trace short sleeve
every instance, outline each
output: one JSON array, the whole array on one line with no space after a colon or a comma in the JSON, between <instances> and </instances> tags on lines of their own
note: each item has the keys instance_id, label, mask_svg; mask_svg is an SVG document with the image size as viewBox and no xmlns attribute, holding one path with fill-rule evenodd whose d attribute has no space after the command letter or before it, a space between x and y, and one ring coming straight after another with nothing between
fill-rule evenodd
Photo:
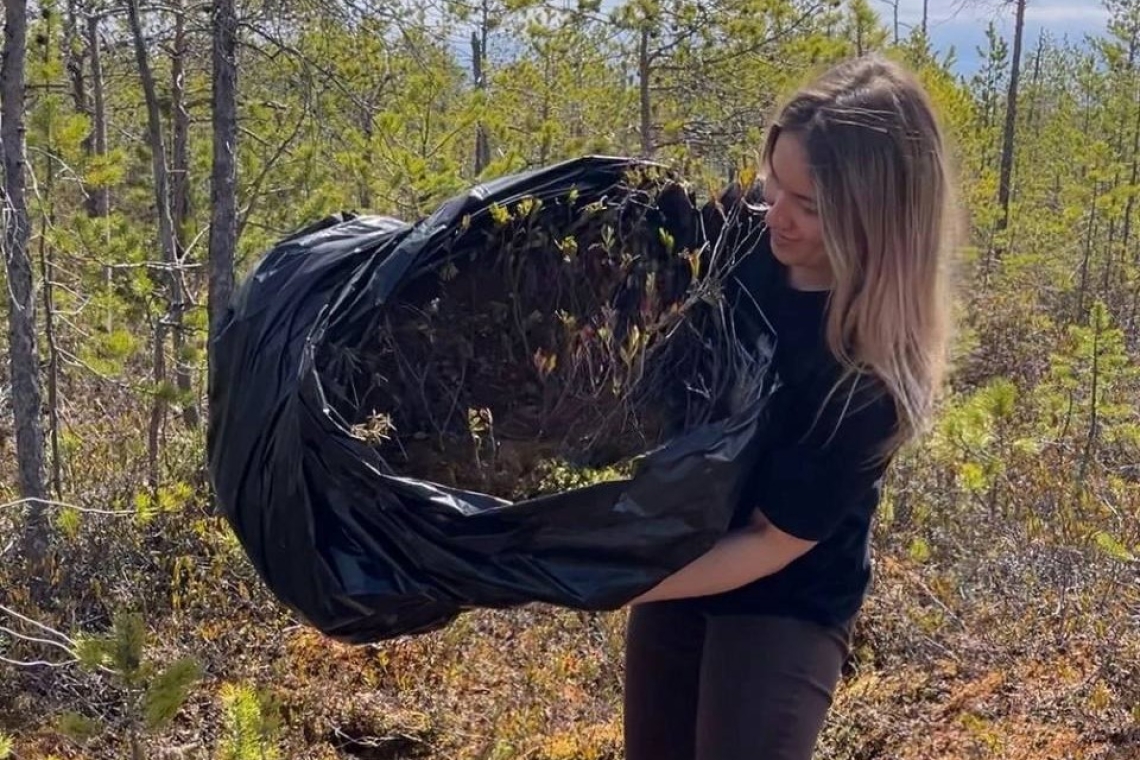
<instances>
[{"instance_id":1,"label":"short sleeve","mask_svg":"<svg viewBox=\"0 0 1140 760\"><path fill-rule=\"evenodd\" d=\"M772 402L797 404L796 417L807 419L793 435L780 436L780 441L762 454L749 493L751 508L757 509L777 528L801 539L818 542L827 539L851 510L865 503L882 478L890 459L880 454L896 431L897 417L893 401L877 381L856 381L855 393L844 393L841 387L831 398L817 421L815 414L827 393L780 399L778 392Z\"/></svg>"}]
</instances>

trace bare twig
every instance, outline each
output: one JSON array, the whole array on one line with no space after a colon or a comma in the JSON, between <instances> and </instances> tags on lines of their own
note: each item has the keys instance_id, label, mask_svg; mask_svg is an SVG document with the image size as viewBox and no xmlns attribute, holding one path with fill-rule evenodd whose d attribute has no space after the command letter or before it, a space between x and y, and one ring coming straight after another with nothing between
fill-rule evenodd
<instances>
[{"instance_id":1,"label":"bare twig","mask_svg":"<svg viewBox=\"0 0 1140 760\"><path fill-rule=\"evenodd\" d=\"M40 644L57 648L63 650L73 657L76 657L75 652L69 647L59 642L48 639L41 638L24 634L2 625L0 625L0 632L6 633L11 636L21 641Z\"/></svg>"},{"instance_id":2,"label":"bare twig","mask_svg":"<svg viewBox=\"0 0 1140 760\"><path fill-rule=\"evenodd\" d=\"M0 604L0 612L6 614L56 637L73 646L75 642L65 634L47 625L30 618L4 605Z\"/></svg>"},{"instance_id":3,"label":"bare twig","mask_svg":"<svg viewBox=\"0 0 1140 760\"><path fill-rule=\"evenodd\" d=\"M203 267L203 263L182 261L174 262L151 261L120 263L108 263L95 259L98 264L113 270L125 270L143 268L155 271L170 272L183 272L189 270L199 269Z\"/></svg>"},{"instance_id":4,"label":"bare twig","mask_svg":"<svg viewBox=\"0 0 1140 760\"><path fill-rule=\"evenodd\" d=\"M58 668L69 666L78 662L78 659L73 659L61 662L53 662L41 660L37 660L25 661L8 658L0 655L0 662L19 667L27 667L44 666Z\"/></svg>"},{"instance_id":5,"label":"bare twig","mask_svg":"<svg viewBox=\"0 0 1140 760\"><path fill-rule=\"evenodd\" d=\"M257 205L258 200L262 197L262 185L273 168L294 142L310 115L308 106L309 98L305 98L305 105L292 130L276 147L273 153L263 164L258 174L246 190L247 203L238 220L236 237L240 239L250 217Z\"/></svg>"},{"instance_id":6,"label":"bare twig","mask_svg":"<svg viewBox=\"0 0 1140 760\"><path fill-rule=\"evenodd\" d=\"M116 510L104 510L77 506L67 503L43 499L27 498L0 504L0 510L12 508L36 505L64 509L70 509L84 513L114 516L134 516L134 511ZM5 609L0 605L0 611Z\"/></svg>"}]
</instances>

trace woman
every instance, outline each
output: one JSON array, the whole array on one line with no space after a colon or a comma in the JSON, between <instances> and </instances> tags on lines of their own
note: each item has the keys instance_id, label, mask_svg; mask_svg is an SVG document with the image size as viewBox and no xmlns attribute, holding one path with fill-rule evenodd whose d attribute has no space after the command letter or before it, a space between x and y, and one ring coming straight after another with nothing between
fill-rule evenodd
<instances>
[{"instance_id":1,"label":"woman","mask_svg":"<svg viewBox=\"0 0 1140 760\"><path fill-rule=\"evenodd\" d=\"M926 94L909 72L874 55L838 65L785 104L769 133L763 153L767 232L737 273L737 282L759 306L777 337L774 364L783 384L776 393L761 464L748 486L734 530L709 552L633 602L627 634L625 702L627 760L807 760L812 756L848 652L852 627L871 577L869 537L882 477L895 450L928 424L943 370L948 321L944 262L952 248L953 198L941 132Z\"/></svg>"}]
</instances>

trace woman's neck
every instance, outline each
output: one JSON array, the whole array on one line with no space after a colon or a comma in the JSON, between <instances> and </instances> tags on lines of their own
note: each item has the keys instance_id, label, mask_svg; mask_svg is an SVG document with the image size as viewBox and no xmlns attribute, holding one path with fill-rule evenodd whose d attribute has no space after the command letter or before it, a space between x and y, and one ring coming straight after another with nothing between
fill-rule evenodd
<instances>
[{"instance_id":1,"label":"woman's neck","mask_svg":"<svg viewBox=\"0 0 1140 760\"><path fill-rule=\"evenodd\" d=\"M790 288L800 291L826 291L831 289L833 285L833 277L829 267L813 267L791 266L787 268L787 283Z\"/></svg>"}]
</instances>

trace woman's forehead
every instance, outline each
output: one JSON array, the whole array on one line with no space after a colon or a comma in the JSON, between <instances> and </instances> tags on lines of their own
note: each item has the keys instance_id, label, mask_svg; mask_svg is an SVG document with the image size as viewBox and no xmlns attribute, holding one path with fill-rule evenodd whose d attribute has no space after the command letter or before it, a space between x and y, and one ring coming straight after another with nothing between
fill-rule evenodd
<instances>
[{"instance_id":1,"label":"woman's forehead","mask_svg":"<svg viewBox=\"0 0 1140 760\"><path fill-rule=\"evenodd\" d=\"M810 198L814 193L814 184L811 173L807 154L800 137L794 133L782 132L777 138L770 157L770 171L783 188L792 194Z\"/></svg>"}]
</instances>

